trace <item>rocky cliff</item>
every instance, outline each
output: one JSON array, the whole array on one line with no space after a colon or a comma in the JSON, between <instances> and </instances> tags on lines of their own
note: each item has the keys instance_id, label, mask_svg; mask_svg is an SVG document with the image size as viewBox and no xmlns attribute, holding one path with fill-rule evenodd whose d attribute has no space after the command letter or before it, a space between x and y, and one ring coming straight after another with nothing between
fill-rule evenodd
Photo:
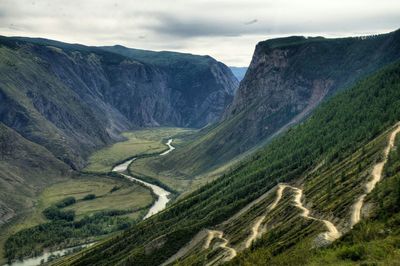
<instances>
[{"instance_id":1,"label":"rocky cliff","mask_svg":"<svg viewBox=\"0 0 400 266\"><path fill-rule=\"evenodd\" d=\"M166 121L180 126L191 127L201 127L219 120L227 105L231 103L234 93L238 86L238 82L228 67L208 56L200 56L171 52L157 52L132 49L117 45L110 47L101 47L101 49L122 55L134 60L142 62L149 65L157 67L163 76L162 82L165 89L166 97L158 97L166 100L162 103L169 109L167 113L172 117L161 117L167 115L159 108L153 111L156 117L155 122L160 121Z\"/></svg>"},{"instance_id":2,"label":"rocky cliff","mask_svg":"<svg viewBox=\"0 0 400 266\"><path fill-rule=\"evenodd\" d=\"M334 94L337 90L344 89L359 79L383 66L400 58L400 31L388 34L359 38L327 39L320 37L314 38L296 37L280 38L259 43L256 48L249 69L238 91L232 104L224 114L224 119L229 119L242 112L246 113L241 125L236 129L243 130L248 137L247 147L254 145L261 139L274 134L282 128L300 121L327 96Z\"/></svg>"}]
</instances>

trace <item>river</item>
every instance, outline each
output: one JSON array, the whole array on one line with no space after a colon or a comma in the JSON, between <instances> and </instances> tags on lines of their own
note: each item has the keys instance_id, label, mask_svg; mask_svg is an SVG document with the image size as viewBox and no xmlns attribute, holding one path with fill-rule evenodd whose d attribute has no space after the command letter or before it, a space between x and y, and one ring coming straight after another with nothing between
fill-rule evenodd
<instances>
[{"instance_id":1,"label":"river","mask_svg":"<svg viewBox=\"0 0 400 266\"><path fill-rule=\"evenodd\" d=\"M166 206L170 199L169 198L170 192L156 185L146 182L142 180L126 174L127 170L129 166L136 158L131 159L126 161L116 166L112 170L113 172L117 172L123 175L127 179L132 181L137 182L151 189L155 195L157 195L157 199L151 207L148 212L143 219L146 219L155 214L163 210ZM168 150L158 155L163 156L169 153L175 149L171 144L173 139L169 139L166 144L169 148Z\"/></svg>"},{"instance_id":2,"label":"river","mask_svg":"<svg viewBox=\"0 0 400 266\"><path fill-rule=\"evenodd\" d=\"M131 181L137 182L151 189L158 198L151 207L148 212L144 217L143 220L148 218L164 209L169 201L169 197L170 193L164 189L158 186L144 181L126 174L127 170L129 166L136 158L132 158L116 166L111 170L114 172L118 172L126 178ZM93 244L87 244L83 245L50 252L45 252L40 256L25 259L21 261L17 261L10 264L5 264L11 266L33 266L40 265L42 261L46 262L50 256L63 256L73 252L77 248L84 248L89 246ZM176 148L171 145L173 139L169 139L166 145L170 148L159 155L159 156L163 156L169 153Z\"/></svg>"},{"instance_id":3,"label":"river","mask_svg":"<svg viewBox=\"0 0 400 266\"><path fill-rule=\"evenodd\" d=\"M34 266L39 265L43 262L47 262L50 257L59 257L67 255L75 252L79 249L85 248L90 246L94 244L95 243L89 243L91 244L86 244L78 246L72 247L67 248L55 251L47 251L42 254L42 255L35 257L27 258L20 261L16 261L10 264L6 264L3 266Z\"/></svg>"}]
</instances>

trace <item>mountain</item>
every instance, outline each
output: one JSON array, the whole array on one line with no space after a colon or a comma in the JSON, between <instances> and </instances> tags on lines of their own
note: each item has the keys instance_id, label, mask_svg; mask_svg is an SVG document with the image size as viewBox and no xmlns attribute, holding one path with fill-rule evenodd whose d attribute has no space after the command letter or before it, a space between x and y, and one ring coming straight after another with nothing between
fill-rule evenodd
<instances>
[{"instance_id":1,"label":"mountain","mask_svg":"<svg viewBox=\"0 0 400 266\"><path fill-rule=\"evenodd\" d=\"M200 128L208 124L211 124L219 120L227 105L231 103L234 93L238 86L238 82L230 70L222 63L215 60L209 56L201 56L165 51L157 52L127 48L118 45L110 47L101 47L101 49L125 56L133 60L137 60L156 67L160 69L166 74L166 82L167 86L173 89L175 94L171 100L175 105L174 107L179 110L179 117L174 125L186 127L196 127Z\"/></svg>"},{"instance_id":2,"label":"mountain","mask_svg":"<svg viewBox=\"0 0 400 266\"><path fill-rule=\"evenodd\" d=\"M264 265L267 261L274 265L302 265L314 262L330 251L319 247L328 245L337 239L345 245L339 252L336 265L350 265L363 262L377 264L384 259L393 263L397 261L396 252L398 229L386 230L381 226L385 221L395 228L399 221L393 215L381 220L374 228L371 224L375 221L353 225L355 206L361 196L365 203L359 210L363 219L373 212L394 208L400 192L389 184L397 184L399 159L398 151L390 145L399 145L398 138L400 115L399 103L400 95L400 63L394 63L359 81L349 89L339 92L323 103L301 124L293 127L221 177L178 201L159 214L134 226L125 232L54 264L62 265L155 265L172 263L178 259L178 265L191 265L218 264L229 261L231 265ZM371 195L364 187L374 175L382 173L383 166L385 179ZM372 240L384 239L389 238L374 249L381 253L369 256L360 244L364 241L371 241L368 245L380 244ZM356 232L367 232L368 236L357 236ZM386 250L392 257L385 257ZM335 244L331 248L341 249ZM396 209L392 209L391 214L396 213Z\"/></svg>"},{"instance_id":3,"label":"mountain","mask_svg":"<svg viewBox=\"0 0 400 266\"><path fill-rule=\"evenodd\" d=\"M70 167L63 162L54 157L52 153L44 147L37 144L26 139L14 130L6 126L0 122L0 222L0 226L25 210L33 207L33 203L31 199L39 192L42 187L58 182L71 176Z\"/></svg>"},{"instance_id":4,"label":"mountain","mask_svg":"<svg viewBox=\"0 0 400 266\"><path fill-rule=\"evenodd\" d=\"M0 121L3 131L13 135L24 148L28 160L39 161L30 163L35 170L20 166L23 160L7 160L7 170L1 174L1 183L7 183L6 187L12 187L11 191L23 191L15 188L21 185L31 192L40 190L46 182L37 183L34 177L45 171L43 162L48 162L49 173L59 174L69 167L74 170L78 170L85 166L87 157L94 151L121 139L120 133L130 129L147 126L163 126L202 127L219 119L226 106L232 101L237 82L228 67L210 57L166 52L157 53L135 50L136 57L122 54L119 50L132 51L126 47L103 48L64 43L50 40L15 37L0 37ZM15 210L16 204L7 205ZM150 54L150 59L144 58Z\"/></svg>"},{"instance_id":5,"label":"mountain","mask_svg":"<svg viewBox=\"0 0 400 266\"><path fill-rule=\"evenodd\" d=\"M191 178L231 160L237 156L257 147L271 140L274 136L305 119L315 107L339 91L343 90L382 67L395 61L400 58L400 30L391 33L366 37L327 39L320 37L311 38L299 37L290 37L274 39L261 42L257 45L251 63L244 79L242 80L232 103L225 112L223 118L220 122L202 130L194 140L161 161L153 160L149 167L156 168L158 172L166 172L180 164L179 174L187 178Z\"/></svg>"},{"instance_id":6,"label":"mountain","mask_svg":"<svg viewBox=\"0 0 400 266\"><path fill-rule=\"evenodd\" d=\"M239 81L243 80L244 77L248 68L246 67L237 67L232 66L228 67L230 68L232 72L238 80Z\"/></svg>"}]
</instances>

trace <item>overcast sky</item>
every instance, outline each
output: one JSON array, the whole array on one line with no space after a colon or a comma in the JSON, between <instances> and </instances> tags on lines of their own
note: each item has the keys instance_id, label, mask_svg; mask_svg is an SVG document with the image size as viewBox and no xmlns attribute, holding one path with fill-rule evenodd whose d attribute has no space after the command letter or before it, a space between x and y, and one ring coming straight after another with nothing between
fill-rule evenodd
<instances>
[{"instance_id":1,"label":"overcast sky","mask_svg":"<svg viewBox=\"0 0 400 266\"><path fill-rule=\"evenodd\" d=\"M229 65L240 66L248 66L255 46L259 41L279 36L300 35L314 36L319 35L331 37L373 34L387 32L400 28L400 0L250 0L135 0L0 0L0 35L41 37L76 43L91 45L110 45L119 44L130 47L154 50L170 50L210 55Z\"/></svg>"}]
</instances>

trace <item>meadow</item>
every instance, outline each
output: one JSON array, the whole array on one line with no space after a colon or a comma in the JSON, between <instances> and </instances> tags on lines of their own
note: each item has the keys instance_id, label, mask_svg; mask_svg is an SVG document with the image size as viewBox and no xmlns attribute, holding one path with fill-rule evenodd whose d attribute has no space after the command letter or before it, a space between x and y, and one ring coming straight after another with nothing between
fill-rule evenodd
<instances>
[{"instance_id":1,"label":"meadow","mask_svg":"<svg viewBox=\"0 0 400 266\"><path fill-rule=\"evenodd\" d=\"M122 134L126 139L125 141L119 142L98 151L97 151L91 155L88 161L88 165L82 170L85 172L94 172L101 173L110 172L113 166L119 162L121 162L130 157L138 155L151 154L155 154L160 153L168 148L165 144L170 137L192 132L190 129L176 128L149 128L135 131L126 132Z\"/></svg>"}]
</instances>

